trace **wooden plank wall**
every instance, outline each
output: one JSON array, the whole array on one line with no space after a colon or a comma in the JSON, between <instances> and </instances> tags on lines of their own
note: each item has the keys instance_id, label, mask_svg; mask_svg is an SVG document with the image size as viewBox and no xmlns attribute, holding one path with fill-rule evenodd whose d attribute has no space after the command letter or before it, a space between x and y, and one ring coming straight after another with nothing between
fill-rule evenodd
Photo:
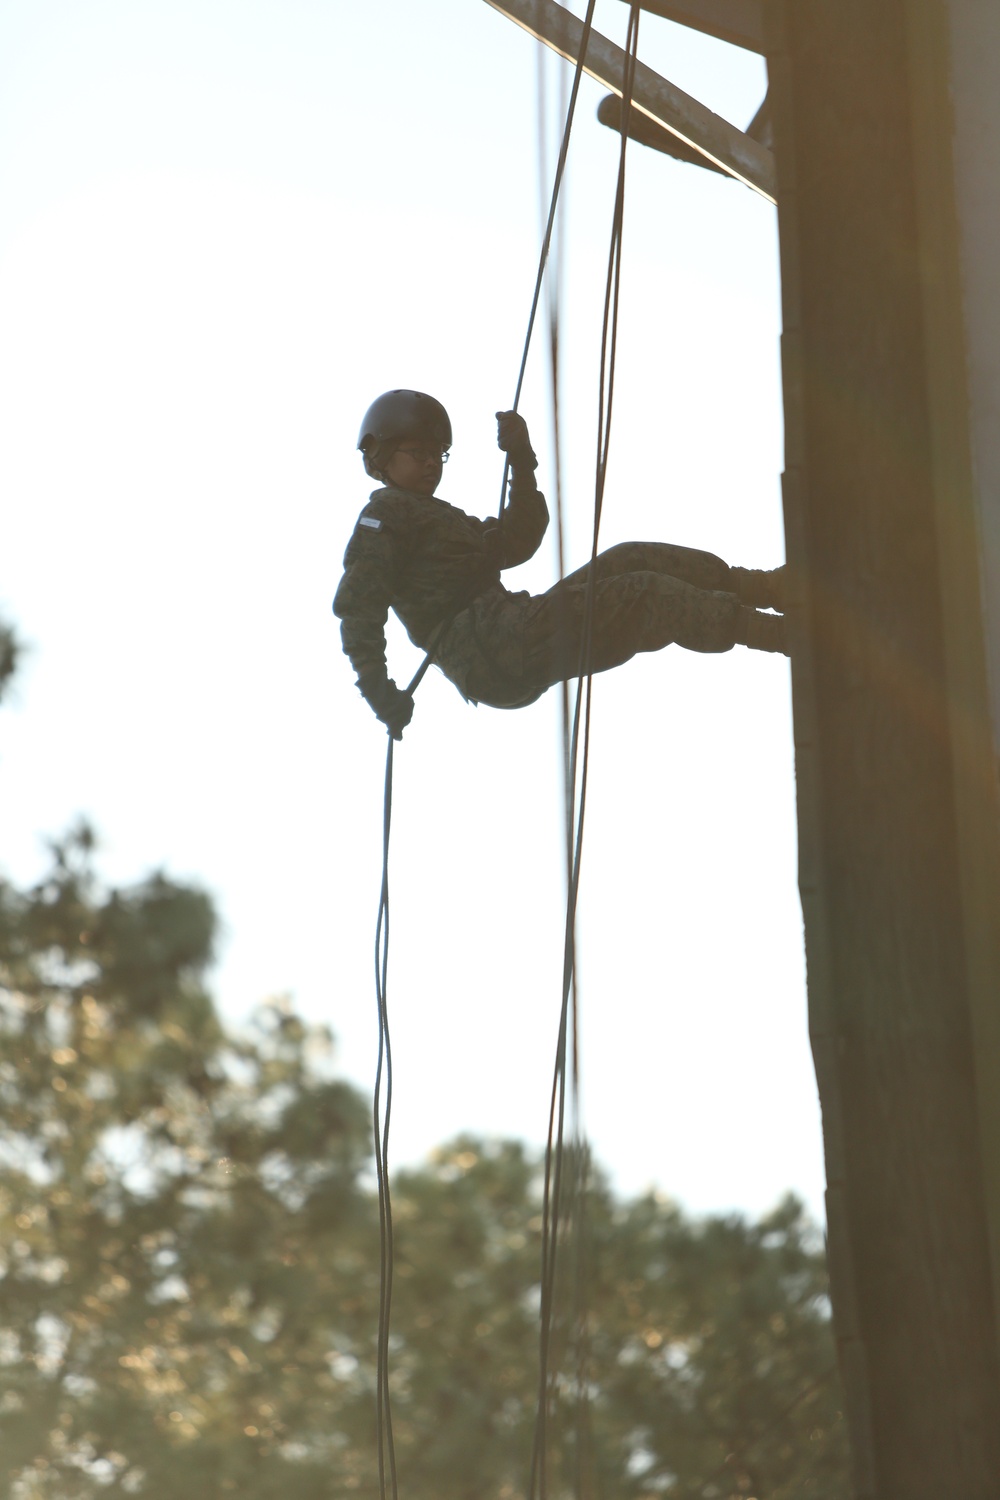
<instances>
[{"instance_id":1,"label":"wooden plank wall","mask_svg":"<svg viewBox=\"0 0 1000 1500\"><path fill-rule=\"evenodd\" d=\"M856 1494L864 1500L995 1500L1000 1494L1000 1377L979 1092L998 1068L977 1045L975 1010L997 973L993 944L982 939L996 872L995 776L978 788L986 702L968 487L961 478L962 412L939 361L961 355L955 268L940 245L937 288L928 281L928 226L952 210L947 148L929 163L919 155L921 99L947 100L947 59L926 48L914 73L916 25L941 7L933 0L769 0L767 49L774 103L783 289L786 438L785 513L793 586L793 672L802 898L805 918L811 1032L824 1120L832 1292L855 1458ZM962 716L954 708L956 673L967 678ZM976 742L969 764L961 734Z\"/></svg>"}]
</instances>

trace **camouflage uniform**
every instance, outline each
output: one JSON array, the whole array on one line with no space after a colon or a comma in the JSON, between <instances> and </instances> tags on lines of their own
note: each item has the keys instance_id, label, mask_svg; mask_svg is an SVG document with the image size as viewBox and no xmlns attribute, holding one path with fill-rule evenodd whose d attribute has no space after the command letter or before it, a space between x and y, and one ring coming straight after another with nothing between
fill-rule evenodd
<instances>
[{"instance_id":1,"label":"camouflage uniform","mask_svg":"<svg viewBox=\"0 0 1000 1500\"><path fill-rule=\"evenodd\" d=\"M557 681L619 665L640 651L657 650L673 642L697 651L722 652L733 647L740 604L731 591L728 565L710 554L659 543L625 543L597 557L591 647L582 658L589 564L541 595L507 591L500 582L501 571L521 564L536 552L548 524L547 507L530 474L525 480L516 473L501 521L477 519L437 498L392 488L376 489L360 516L344 557L345 572L333 605L342 622L343 645L362 684L386 680L384 624L391 606L417 646L427 651L435 641L434 660L467 700L502 707L526 706ZM453 616L440 638L438 626Z\"/></svg>"}]
</instances>

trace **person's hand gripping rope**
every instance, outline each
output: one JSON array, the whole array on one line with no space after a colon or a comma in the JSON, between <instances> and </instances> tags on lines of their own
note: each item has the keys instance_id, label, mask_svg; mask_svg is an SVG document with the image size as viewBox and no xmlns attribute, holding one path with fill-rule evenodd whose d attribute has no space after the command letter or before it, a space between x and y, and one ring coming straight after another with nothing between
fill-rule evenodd
<instances>
[{"instance_id":1,"label":"person's hand gripping rope","mask_svg":"<svg viewBox=\"0 0 1000 1500\"><path fill-rule=\"evenodd\" d=\"M498 447L507 454L513 468L534 470L537 466L536 456L531 446L527 425L523 418L515 411L498 411L496 415L498 427Z\"/></svg>"},{"instance_id":2,"label":"person's hand gripping rope","mask_svg":"<svg viewBox=\"0 0 1000 1500\"><path fill-rule=\"evenodd\" d=\"M358 685L377 717L386 727L394 740L401 740L403 731L411 721L414 709L414 700L410 693L400 689L392 679L369 681L359 679Z\"/></svg>"}]
</instances>

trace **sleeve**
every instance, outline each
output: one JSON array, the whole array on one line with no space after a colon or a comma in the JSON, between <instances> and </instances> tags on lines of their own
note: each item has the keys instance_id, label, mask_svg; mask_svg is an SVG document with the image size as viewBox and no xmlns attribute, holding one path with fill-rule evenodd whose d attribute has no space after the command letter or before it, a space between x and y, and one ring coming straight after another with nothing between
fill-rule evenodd
<instances>
[{"instance_id":1,"label":"sleeve","mask_svg":"<svg viewBox=\"0 0 1000 1500\"><path fill-rule=\"evenodd\" d=\"M500 521L486 524L499 529L495 545L498 566L502 569L512 568L528 560L537 550L547 529L549 515L545 499L535 484L533 472L529 469L525 472L514 470L510 484L508 502L504 507Z\"/></svg>"},{"instance_id":2,"label":"sleeve","mask_svg":"<svg viewBox=\"0 0 1000 1500\"><path fill-rule=\"evenodd\" d=\"M360 517L345 554L345 571L337 590L333 605L334 613L340 618L343 647L361 681L379 683L387 679L385 625L394 592L395 552L391 525L385 518L365 512Z\"/></svg>"}]
</instances>

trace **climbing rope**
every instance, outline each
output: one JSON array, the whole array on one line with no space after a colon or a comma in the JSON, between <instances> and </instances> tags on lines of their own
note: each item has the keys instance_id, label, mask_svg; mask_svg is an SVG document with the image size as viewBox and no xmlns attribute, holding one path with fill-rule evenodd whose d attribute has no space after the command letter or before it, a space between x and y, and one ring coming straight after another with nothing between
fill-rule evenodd
<instances>
[{"instance_id":1,"label":"climbing rope","mask_svg":"<svg viewBox=\"0 0 1000 1500\"><path fill-rule=\"evenodd\" d=\"M523 350L511 410L517 411L522 391L526 368L550 250L581 80L593 25L596 0L588 0L562 137L553 183L548 214L541 248ZM509 470L509 458L505 458L500 495L499 514L502 519Z\"/></svg>"},{"instance_id":2,"label":"climbing rope","mask_svg":"<svg viewBox=\"0 0 1000 1500\"><path fill-rule=\"evenodd\" d=\"M588 580L576 699L566 760L568 885L564 945L562 997L545 1166L543 1210L539 1398L531 1465L530 1499L546 1500L546 1446L548 1411L552 1399L550 1357L559 1219L563 1188L567 1040L576 969L575 931L590 743L590 676L586 669L592 641L594 602L593 572ZM382 872L375 944L375 973L379 1036L373 1103L373 1126L380 1225L380 1290L377 1341L376 1418L380 1500L399 1500L389 1381L389 1346L394 1250L388 1155L393 1086L392 1056L388 1014L389 868L394 739L388 735L383 804ZM621 123L622 138L602 332L594 522L591 561L596 558L610 434L618 317L625 153L638 35L638 2L630 5ZM554 179L512 409L518 408L548 259L596 0L588 0ZM471 601L463 599L439 626L426 655L405 691L412 696L430 666L442 637L457 613ZM573 1005L573 1096L577 1097L578 1065L576 1009ZM550 313L550 360L558 362L557 324ZM510 463L505 458L499 512L502 520ZM562 533L561 490L557 487L560 537ZM581 703L584 707L582 753L580 757ZM578 1167L586 1152L576 1151ZM577 1120L573 1135L580 1146ZM564 738L569 719L564 712Z\"/></svg>"},{"instance_id":3,"label":"climbing rope","mask_svg":"<svg viewBox=\"0 0 1000 1500\"><path fill-rule=\"evenodd\" d=\"M382 1500L387 1500L386 1473L388 1469L392 1500L397 1500L397 1476L389 1388L389 1338L393 1269L393 1227L388 1172L388 1146L393 1084L391 1043L387 1007L387 986L389 939L389 899L388 864L392 801L393 737L389 732L383 804L382 876L375 944L375 975L379 1030L378 1052L373 1104L373 1124L379 1207L380 1243L380 1286L377 1345L376 1423L378 1454L379 1493ZM382 1100L383 1075L385 1079L384 1108Z\"/></svg>"},{"instance_id":4,"label":"climbing rope","mask_svg":"<svg viewBox=\"0 0 1000 1500\"><path fill-rule=\"evenodd\" d=\"M382 872L376 934L376 995L379 1031L378 1056L373 1106L373 1126L379 1205L380 1243L380 1291L377 1341L376 1416L380 1500L398 1500L397 1475L392 1424L389 1379L389 1335L393 1272L393 1232L388 1160L388 1147L392 1100L392 1060L387 1001L389 934L389 886L388 871L391 816L394 742L390 730L388 739L383 806ZM537 272L512 410L516 410L519 401L550 247L560 191L596 0L589 0L580 51L576 65ZM406 690L411 697L431 665L440 640L465 600L440 624L425 657ZM505 460L500 501L501 518L509 470L509 460ZM385 1081L384 1102L382 1095L383 1076Z\"/></svg>"},{"instance_id":5,"label":"climbing rope","mask_svg":"<svg viewBox=\"0 0 1000 1500\"><path fill-rule=\"evenodd\" d=\"M576 980L576 918L582 857L590 746L592 678L588 670L592 644L598 546L609 453L617 346L626 153L638 41L639 3L630 4L622 94L620 154L602 321L593 533L576 694L568 757L567 796L571 806L566 817L572 854L567 891L561 1007L549 1117L543 1193L538 1400L528 1493L530 1500L548 1500L547 1443L549 1418L555 1395L556 1372L550 1368L560 1225L563 1209L568 1037L573 1032L571 1096L574 1111L573 1156L576 1178L572 1207L577 1227L574 1290L578 1342L577 1395L586 1402L586 1314L581 1266L582 1217L586 1192L587 1151L578 1124L578 1024ZM583 1423L577 1439L577 1491L581 1491Z\"/></svg>"}]
</instances>

